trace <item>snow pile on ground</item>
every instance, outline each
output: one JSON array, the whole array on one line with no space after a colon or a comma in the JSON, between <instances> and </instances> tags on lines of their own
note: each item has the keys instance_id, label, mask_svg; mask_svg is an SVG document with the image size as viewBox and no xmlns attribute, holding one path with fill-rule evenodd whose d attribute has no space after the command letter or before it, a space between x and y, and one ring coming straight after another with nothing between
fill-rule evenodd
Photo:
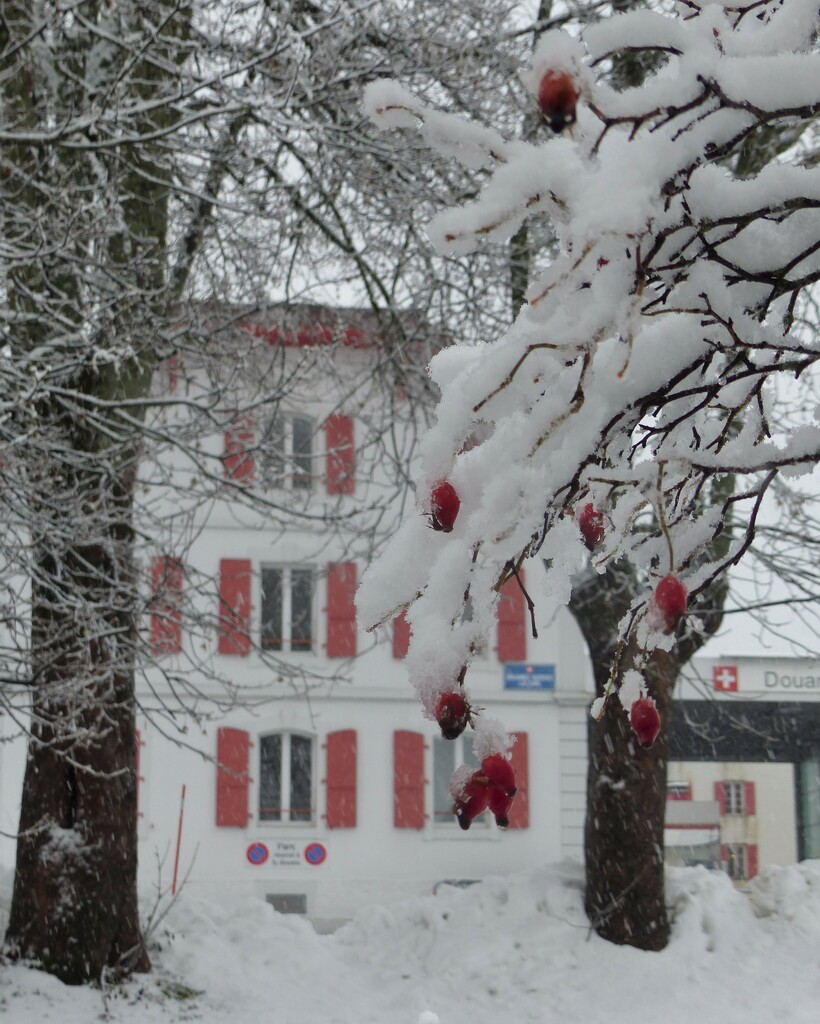
<instances>
[{"instance_id":1,"label":"snow pile on ground","mask_svg":"<svg viewBox=\"0 0 820 1024\"><path fill-rule=\"evenodd\" d=\"M52 978L22 966L0 965L0 1019L6 1024L59 1020L63 1024L199 1021L209 1024L257 1020L288 1024L497 1024L661 1021L665 1024L815 1024L820 1018L820 861L766 871L743 895L722 874L699 869L669 870L668 895L674 919L672 943L657 955L609 945L590 932L582 908L582 878L578 865L559 865L508 878L493 878L467 889L441 888L439 894L392 906L369 908L333 935L319 937L303 918L276 914L267 904L249 899L228 907L182 894L152 938L153 974L107 990L67 989Z\"/></svg>"}]
</instances>

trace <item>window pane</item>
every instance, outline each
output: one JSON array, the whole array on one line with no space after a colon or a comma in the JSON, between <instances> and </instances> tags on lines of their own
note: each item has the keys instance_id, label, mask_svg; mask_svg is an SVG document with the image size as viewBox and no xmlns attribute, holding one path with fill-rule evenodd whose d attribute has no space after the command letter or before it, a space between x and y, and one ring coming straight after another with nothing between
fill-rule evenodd
<instances>
[{"instance_id":1,"label":"window pane","mask_svg":"<svg viewBox=\"0 0 820 1024\"><path fill-rule=\"evenodd\" d=\"M462 737L463 750L462 751L463 763L472 768L477 769L481 766L478 758L473 749L473 741L474 737L471 735L466 735Z\"/></svg>"},{"instance_id":2,"label":"window pane","mask_svg":"<svg viewBox=\"0 0 820 1024\"><path fill-rule=\"evenodd\" d=\"M260 744L259 818L263 821L281 821L281 773L282 739L280 735L275 734L261 737Z\"/></svg>"},{"instance_id":3,"label":"window pane","mask_svg":"<svg viewBox=\"0 0 820 1024\"><path fill-rule=\"evenodd\" d=\"M747 876L746 859L746 848L744 844L729 844L727 852L727 872L732 880L739 881L745 880Z\"/></svg>"},{"instance_id":4,"label":"window pane","mask_svg":"<svg viewBox=\"0 0 820 1024\"><path fill-rule=\"evenodd\" d=\"M743 783L732 781L724 783L726 813L730 815L739 815L743 813Z\"/></svg>"},{"instance_id":5,"label":"window pane","mask_svg":"<svg viewBox=\"0 0 820 1024\"><path fill-rule=\"evenodd\" d=\"M277 417L271 420L264 441L261 454L263 459L266 483L271 486L280 487L284 486L285 478L285 420L281 417Z\"/></svg>"},{"instance_id":6,"label":"window pane","mask_svg":"<svg viewBox=\"0 0 820 1024\"><path fill-rule=\"evenodd\" d=\"M303 651L312 649L312 610L313 574L311 570L291 570L291 651Z\"/></svg>"},{"instance_id":7,"label":"window pane","mask_svg":"<svg viewBox=\"0 0 820 1024\"><path fill-rule=\"evenodd\" d=\"M312 450L313 428L312 421L299 417L294 417L292 423L293 434L292 483L294 488L309 489L312 485Z\"/></svg>"},{"instance_id":8,"label":"window pane","mask_svg":"<svg viewBox=\"0 0 820 1024\"><path fill-rule=\"evenodd\" d=\"M282 650L282 569L263 568L261 573L262 593L261 628L261 645L264 650Z\"/></svg>"},{"instance_id":9,"label":"window pane","mask_svg":"<svg viewBox=\"0 0 820 1024\"><path fill-rule=\"evenodd\" d=\"M433 742L433 795L434 823L452 823L456 821L452 811L453 801L449 792L449 785L450 779L455 769L455 744L438 736Z\"/></svg>"},{"instance_id":10,"label":"window pane","mask_svg":"<svg viewBox=\"0 0 820 1024\"><path fill-rule=\"evenodd\" d=\"M291 785L290 802L290 821L312 821L312 753L313 743L310 737L291 735L290 764Z\"/></svg>"}]
</instances>

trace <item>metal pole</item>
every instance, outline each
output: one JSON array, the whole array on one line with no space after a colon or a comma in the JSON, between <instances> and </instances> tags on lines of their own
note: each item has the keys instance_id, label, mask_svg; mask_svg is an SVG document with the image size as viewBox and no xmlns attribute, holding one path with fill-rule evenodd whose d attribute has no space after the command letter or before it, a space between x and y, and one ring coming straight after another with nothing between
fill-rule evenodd
<instances>
[{"instance_id":1,"label":"metal pole","mask_svg":"<svg viewBox=\"0 0 820 1024\"><path fill-rule=\"evenodd\" d=\"M183 827L184 808L186 789L186 785L183 783L181 793L181 800L179 816L177 840L176 846L172 886L172 895L175 895L177 886L179 858L180 854L181 839Z\"/></svg>"}]
</instances>

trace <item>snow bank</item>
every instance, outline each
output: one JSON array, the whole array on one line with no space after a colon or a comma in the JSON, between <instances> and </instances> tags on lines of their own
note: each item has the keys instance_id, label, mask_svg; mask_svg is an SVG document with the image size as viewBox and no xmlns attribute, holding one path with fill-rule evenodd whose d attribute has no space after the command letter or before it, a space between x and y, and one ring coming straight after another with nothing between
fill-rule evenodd
<instances>
[{"instance_id":1,"label":"snow bank","mask_svg":"<svg viewBox=\"0 0 820 1024\"><path fill-rule=\"evenodd\" d=\"M582 907L582 874L579 865L563 864L508 878L493 878L465 889L442 887L437 894L395 905L369 908L332 936L318 936L302 918L277 914L262 901L235 900L216 905L183 894L154 935L154 974L113 990L65 989L58 981L21 966L0 965L0 1007L4 1024L26 1024L54 1017L67 1024L103 1019L124 1024L195 1020L210 1024L249 1019L291 1024L485 1024L536 1022L631 1024L640 1019L675 1024L770 1024L772 1020L816 1024L820 989L820 861L766 871L751 884L749 895L737 891L724 875L702 869L676 869L668 871L668 899L673 917L672 940L663 953L647 953L606 943L590 931Z\"/></svg>"}]
</instances>

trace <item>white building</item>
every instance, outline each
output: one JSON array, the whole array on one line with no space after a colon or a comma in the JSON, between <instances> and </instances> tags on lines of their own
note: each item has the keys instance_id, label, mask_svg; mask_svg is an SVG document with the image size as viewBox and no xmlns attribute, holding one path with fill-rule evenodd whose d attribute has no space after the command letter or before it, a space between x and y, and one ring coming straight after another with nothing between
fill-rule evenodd
<instances>
[{"instance_id":1,"label":"white building","mask_svg":"<svg viewBox=\"0 0 820 1024\"><path fill-rule=\"evenodd\" d=\"M408 638L403 618L369 633L356 620L354 593L376 540L397 522L386 435L377 429L391 416L389 441L401 458L410 453L417 419L404 384L385 399L384 349L370 343L366 317L351 323L312 311L289 326L247 323L241 338L257 346L234 383L236 416L188 438L184 449L159 450L159 466L148 471L144 503L151 508L153 541L142 552L153 593L146 595L145 638L155 660L138 682L139 863L145 880L169 885L176 874L191 887L223 896L249 889L283 909L308 913L321 928L346 917L364 903L430 891L444 880L470 880L581 854L586 779L587 713L593 687L581 635L567 612L532 636L523 596L515 586L502 597L497 634L470 667L467 683L473 703L516 735L513 757L519 789L506 833L487 814L462 833L452 813L447 785L455 766L472 758L470 730L454 742L443 740L435 723L425 719L402 666ZM9 837L16 830L23 748L0 745L0 830ZM200 367L193 358L171 367L161 383L170 398L198 399L208 391ZM185 406L162 411L154 426L161 433L162 417L188 416ZM203 501L201 480L216 477L217 493ZM0 848L3 861L13 864L13 842L7 837ZM528 569L528 590L538 593L537 564ZM420 515L411 499L400 514Z\"/></svg>"}]
</instances>

